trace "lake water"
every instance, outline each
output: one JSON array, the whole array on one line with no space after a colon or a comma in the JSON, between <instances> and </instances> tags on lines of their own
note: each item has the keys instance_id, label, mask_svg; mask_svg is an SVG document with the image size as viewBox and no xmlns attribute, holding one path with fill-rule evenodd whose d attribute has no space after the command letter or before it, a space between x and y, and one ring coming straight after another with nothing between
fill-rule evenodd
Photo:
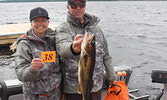
<instances>
[{"instance_id":1,"label":"lake water","mask_svg":"<svg viewBox=\"0 0 167 100\"><path fill-rule=\"evenodd\" d=\"M156 96L161 90L163 86L162 84L152 83L151 80L151 71L154 69L167 70L167 5L167 1L127 1L93 2L87 2L87 8L86 12L97 16L101 18L100 25L104 33L107 38L110 55L113 57L113 66L126 65L132 68L133 72L128 86L131 90L132 89L138 88L140 94L146 94L150 95L150 100ZM66 7L67 2L36 2L30 3L0 3L0 25L12 23L29 23L29 15L30 9L38 6L46 8L48 10L51 20L51 24L59 25L62 22L66 20L66 16L67 12ZM17 78L15 74L14 67L14 59L11 55L11 52L6 51L6 49L1 49L0 54L0 79L7 80Z\"/></svg>"}]
</instances>

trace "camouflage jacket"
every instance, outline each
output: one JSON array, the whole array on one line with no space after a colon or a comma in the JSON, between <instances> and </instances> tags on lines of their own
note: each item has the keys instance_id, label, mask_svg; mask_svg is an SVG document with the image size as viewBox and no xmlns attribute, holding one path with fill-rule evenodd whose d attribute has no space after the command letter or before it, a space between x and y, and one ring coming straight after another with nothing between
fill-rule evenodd
<instances>
[{"instance_id":1,"label":"camouflage jacket","mask_svg":"<svg viewBox=\"0 0 167 100\"><path fill-rule=\"evenodd\" d=\"M97 17L87 14L85 14L85 22L82 26L80 23L76 18L72 16L68 13L67 18L67 22L62 23L58 28L57 31L56 39L57 51L59 55L60 53L62 63L63 71L63 78L64 76L63 86L64 92L69 93L78 93L78 64L80 56L81 55L74 55L71 50L71 44L73 43L74 37L78 34L82 34L83 36L85 32L94 33L95 33L96 49L96 57L95 68L93 76L93 87L92 92L96 92L102 88L103 80L103 74L105 69L108 76L109 81L113 80L115 79L115 75L114 70L111 64L111 57L109 56L107 44L106 40L101 29L97 24L99 23L99 19Z\"/></svg>"},{"instance_id":2,"label":"camouflage jacket","mask_svg":"<svg viewBox=\"0 0 167 100\"><path fill-rule=\"evenodd\" d=\"M18 39L17 44L18 44L15 55L15 69L18 79L23 82L24 92L24 93L29 94L48 94L55 90L60 84L61 80L61 73L59 63L59 58L57 54L56 57L56 62L46 63L45 63L43 67L42 66L38 72L36 72L34 71L31 66L31 62L33 58L41 58L41 52L46 51L56 51L55 44L55 33L53 30L49 29L47 29L46 34L43 38L44 39L41 39L34 34L31 28L26 34L26 37L25 37Z\"/></svg>"}]
</instances>

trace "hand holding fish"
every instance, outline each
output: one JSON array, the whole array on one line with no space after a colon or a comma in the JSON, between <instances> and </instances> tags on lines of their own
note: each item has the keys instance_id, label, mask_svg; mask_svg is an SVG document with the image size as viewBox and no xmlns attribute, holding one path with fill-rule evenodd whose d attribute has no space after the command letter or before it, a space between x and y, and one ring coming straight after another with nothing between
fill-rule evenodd
<instances>
[{"instance_id":1,"label":"hand holding fish","mask_svg":"<svg viewBox=\"0 0 167 100\"><path fill-rule=\"evenodd\" d=\"M42 67L44 65L44 61L43 63L42 60L38 58L34 58L33 60L32 58L31 65L34 71L38 71L40 67Z\"/></svg>"},{"instance_id":2,"label":"hand holding fish","mask_svg":"<svg viewBox=\"0 0 167 100\"><path fill-rule=\"evenodd\" d=\"M79 34L75 36L74 41L72 47L73 51L76 53L80 53L81 51L81 44L83 40L83 38L81 38L82 36L83 35Z\"/></svg>"}]
</instances>

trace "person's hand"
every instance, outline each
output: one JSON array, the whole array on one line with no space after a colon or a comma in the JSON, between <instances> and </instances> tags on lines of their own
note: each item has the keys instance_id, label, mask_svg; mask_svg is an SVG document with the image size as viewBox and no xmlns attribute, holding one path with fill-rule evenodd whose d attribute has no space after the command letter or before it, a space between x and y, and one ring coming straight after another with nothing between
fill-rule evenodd
<instances>
[{"instance_id":1,"label":"person's hand","mask_svg":"<svg viewBox=\"0 0 167 100\"><path fill-rule=\"evenodd\" d=\"M81 38L82 36L83 35L79 34L75 36L74 41L72 47L73 51L76 53L82 52L81 51L81 44L83 40L83 38Z\"/></svg>"},{"instance_id":2,"label":"person's hand","mask_svg":"<svg viewBox=\"0 0 167 100\"><path fill-rule=\"evenodd\" d=\"M114 84L118 83L117 82L117 80L112 80L114 81L110 81L109 86L110 87Z\"/></svg>"},{"instance_id":3,"label":"person's hand","mask_svg":"<svg viewBox=\"0 0 167 100\"><path fill-rule=\"evenodd\" d=\"M31 65L34 71L38 71L40 67L42 67L44 65L44 61L43 63L42 60L38 58L34 58L33 60L32 58Z\"/></svg>"}]
</instances>

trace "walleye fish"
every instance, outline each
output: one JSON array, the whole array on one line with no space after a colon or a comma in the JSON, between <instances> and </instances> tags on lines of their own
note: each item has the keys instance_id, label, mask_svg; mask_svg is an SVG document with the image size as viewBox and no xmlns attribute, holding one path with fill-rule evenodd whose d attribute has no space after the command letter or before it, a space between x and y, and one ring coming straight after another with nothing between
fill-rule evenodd
<instances>
[{"instance_id":1,"label":"walleye fish","mask_svg":"<svg viewBox=\"0 0 167 100\"><path fill-rule=\"evenodd\" d=\"M85 33L85 35L83 41L81 45L81 54L79 62L79 69L78 74L79 74L78 76L79 80L78 93L82 94L83 99L81 100L89 100L89 95L91 91L93 84L93 79L92 81L94 69L95 63L95 53L96 55L95 48L95 35L93 34Z\"/></svg>"}]
</instances>

